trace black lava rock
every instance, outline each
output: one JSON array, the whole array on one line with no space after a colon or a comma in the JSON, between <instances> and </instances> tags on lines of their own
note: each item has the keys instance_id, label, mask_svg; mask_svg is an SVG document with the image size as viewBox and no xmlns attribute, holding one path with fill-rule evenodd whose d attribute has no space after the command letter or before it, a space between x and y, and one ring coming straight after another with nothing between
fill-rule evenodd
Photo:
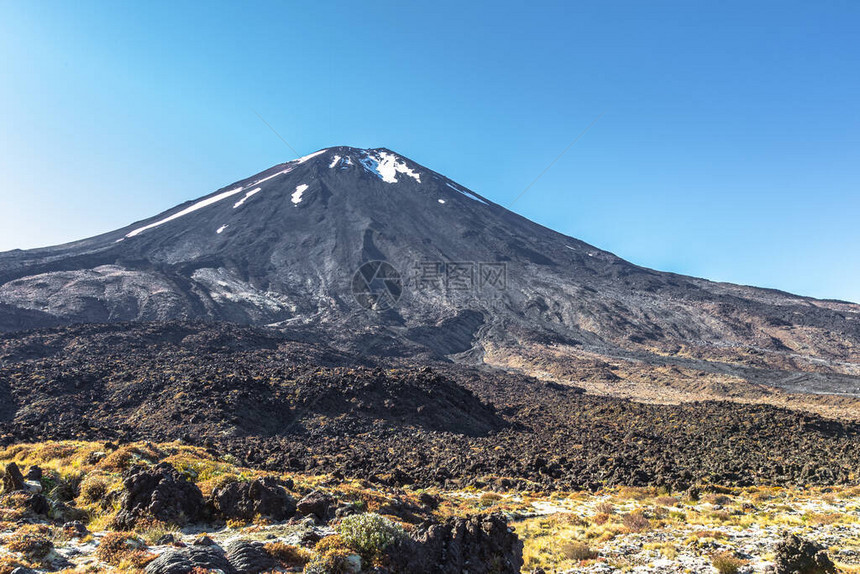
<instances>
[{"instance_id":1,"label":"black lava rock","mask_svg":"<svg viewBox=\"0 0 860 574\"><path fill-rule=\"evenodd\" d=\"M318 491L314 491L300 501L297 506L297 511L304 516L314 515L322 521L326 520L334 503L334 499L328 494Z\"/></svg>"},{"instance_id":2,"label":"black lava rock","mask_svg":"<svg viewBox=\"0 0 860 574\"><path fill-rule=\"evenodd\" d=\"M121 528L132 529L138 520L145 517L151 517L168 523L181 524L198 520L205 504L202 494L198 487L167 463L161 463L151 468L133 468L126 472L124 478L125 492L121 499L121 509L115 520L117 526Z\"/></svg>"},{"instance_id":3,"label":"black lava rock","mask_svg":"<svg viewBox=\"0 0 860 574\"><path fill-rule=\"evenodd\" d=\"M197 567L206 571L219 570L225 574L239 574L235 568L229 562L221 549L217 547L205 547L194 546L180 549L170 549L163 553L145 568L145 574L187 574Z\"/></svg>"},{"instance_id":4,"label":"black lava rock","mask_svg":"<svg viewBox=\"0 0 860 574\"><path fill-rule=\"evenodd\" d=\"M423 526L406 541L390 546L387 555L387 565L391 571L413 574L458 574L467 571L471 574L519 574L524 563L522 558L523 544L508 526L506 518L499 514L462 518L450 518L445 523Z\"/></svg>"},{"instance_id":5,"label":"black lava rock","mask_svg":"<svg viewBox=\"0 0 860 574\"><path fill-rule=\"evenodd\" d=\"M10 492L20 491L25 489L24 478L16 463L11 462L6 465L4 474L2 478L3 492Z\"/></svg>"},{"instance_id":6,"label":"black lava rock","mask_svg":"<svg viewBox=\"0 0 860 574\"><path fill-rule=\"evenodd\" d=\"M41 468L34 465L29 468L27 473L24 479L31 481L40 482L43 476L43 472Z\"/></svg>"},{"instance_id":7,"label":"black lava rock","mask_svg":"<svg viewBox=\"0 0 860 574\"><path fill-rule=\"evenodd\" d=\"M247 482L235 482L213 491L210 501L216 512L226 519L234 519L251 520L257 515L263 516L279 521L288 519L294 515L297 507L296 502L280 484L272 476Z\"/></svg>"},{"instance_id":8,"label":"black lava rock","mask_svg":"<svg viewBox=\"0 0 860 574\"><path fill-rule=\"evenodd\" d=\"M823 546L811 541L803 539L795 534L786 534L782 541L776 546L775 574L833 574L837 571L835 566L827 554Z\"/></svg>"},{"instance_id":9,"label":"black lava rock","mask_svg":"<svg viewBox=\"0 0 860 574\"><path fill-rule=\"evenodd\" d=\"M227 545L226 550L227 558L232 566L240 573L255 574L270 571L277 566L277 561L269 554L264 549L263 544L256 542L240 541L236 541Z\"/></svg>"}]
</instances>

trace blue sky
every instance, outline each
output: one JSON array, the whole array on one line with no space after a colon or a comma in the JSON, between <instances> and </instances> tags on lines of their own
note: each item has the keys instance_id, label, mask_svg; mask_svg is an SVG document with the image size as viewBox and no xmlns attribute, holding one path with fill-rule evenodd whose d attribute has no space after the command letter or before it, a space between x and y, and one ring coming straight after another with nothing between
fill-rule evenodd
<instances>
[{"instance_id":1,"label":"blue sky","mask_svg":"<svg viewBox=\"0 0 860 574\"><path fill-rule=\"evenodd\" d=\"M815 296L860 301L860 44L860 3L848 1L796 2L386 2L53 2L0 0L0 250L55 244L107 231L151 215L294 157L254 113L259 113L301 154L332 145L387 146L507 206L599 115L595 124L513 207L524 216L646 266L725 281L772 287Z\"/></svg>"}]
</instances>

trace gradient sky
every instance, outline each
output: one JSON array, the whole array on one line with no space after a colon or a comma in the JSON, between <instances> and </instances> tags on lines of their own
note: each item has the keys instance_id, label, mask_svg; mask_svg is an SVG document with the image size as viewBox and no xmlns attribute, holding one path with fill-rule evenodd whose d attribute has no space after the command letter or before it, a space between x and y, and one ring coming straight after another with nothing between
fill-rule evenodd
<instances>
[{"instance_id":1,"label":"gradient sky","mask_svg":"<svg viewBox=\"0 0 860 574\"><path fill-rule=\"evenodd\" d=\"M726 281L772 287L812 296L860 301L860 3L852 1L790 2L462 2L158 2L57 2L0 0L0 250L57 244L110 230L153 215L295 156L254 113L258 113L302 154L333 145L385 146L442 173L501 204L508 205L599 115L601 119L512 206L525 216L645 266Z\"/></svg>"}]
</instances>

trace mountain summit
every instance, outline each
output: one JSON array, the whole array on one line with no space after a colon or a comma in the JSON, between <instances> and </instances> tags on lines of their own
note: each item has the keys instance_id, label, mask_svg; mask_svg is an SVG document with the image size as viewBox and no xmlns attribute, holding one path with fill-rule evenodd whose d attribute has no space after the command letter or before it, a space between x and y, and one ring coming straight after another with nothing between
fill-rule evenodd
<instances>
[{"instance_id":1,"label":"mountain summit","mask_svg":"<svg viewBox=\"0 0 860 574\"><path fill-rule=\"evenodd\" d=\"M391 150L333 147L279 165L153 217L106 234L60 246L0 254L0 329L8 331L74 323L193 319L321 330L350 347L370 351L423 352L517 368L533 363L533 349L550 349L565 356L555 366L590 355L676 365L755 381L804 386L813 390L853 394L860 391L860 305L816 300L775 291L719 283L641 268L586 243L535 224L449 179Z\"/></svg>"}]
</instances>

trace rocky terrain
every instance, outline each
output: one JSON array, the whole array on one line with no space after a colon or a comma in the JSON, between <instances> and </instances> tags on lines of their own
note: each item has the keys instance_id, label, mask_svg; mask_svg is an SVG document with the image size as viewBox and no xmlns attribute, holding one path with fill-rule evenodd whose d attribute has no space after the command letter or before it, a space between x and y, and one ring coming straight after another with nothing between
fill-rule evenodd
<instances>
[{"instance_id":1,"label":"rocky terrain","mask_svg":"<svg viewBox=\"0 0 860 574\"><path fill-rule=\"evenodd\" d=\"M0 570L4 572L62 571L66 572L141 571L152 574L220 572L226 574L297 571L321 574L376 572L426 574L471 571L480 574L518 574L522 565L522 545L501 513L457 515L441 508L443 499L427 493L375 489L330 477L262 473L237 466L227 458L176 444L137 443L126 447L77 442L14 446L0 453L4 467L0 497ZM19 464L28 470L23 476Z\"/></svg>"},{"instance_id":2,"label":"rocky terrain","mask_svg":"<svg viewBox=\"0 0 860 574\"><path fill-rule=\"evenodd\" d=\"M241 464L274 471L328 472L384 484L457 487L491 485L558 489L596 489L613 485L669 487L679 492L699 483L730 485L832 485L856 483L860 466L860 424L763 405L743 405L721 401L657 405L585 394L579 389L483 368L470 369L453 363L415 364L410 360L371 361L278 331L215 325L162 323L71 327L0 337L0 390L5 404L0 422L0 442L8 444L59 439L184 441L232 454Z\"/></svg>"},{"instance_id":3,"label":"rocky terrain","mask_svg":"<svg viewBox=\"0 0 860 574\"><path fill-rule=\"evenodd\" d=\"M609 488L593 493L469 487L459 490L388 485L327 474L267 472L239 466L233 457L177 443L94 443L71 441L18 444L0 452L0 572L61 571L68 574L89 572L204 573L267 572L421 574L473 572L477 574L637 572L647 574L698 572L852 573L860 570L860 488L797 489L766 487L731 488L709 485L675 494L664 488Z\"/></svg>"}]
</instances>

